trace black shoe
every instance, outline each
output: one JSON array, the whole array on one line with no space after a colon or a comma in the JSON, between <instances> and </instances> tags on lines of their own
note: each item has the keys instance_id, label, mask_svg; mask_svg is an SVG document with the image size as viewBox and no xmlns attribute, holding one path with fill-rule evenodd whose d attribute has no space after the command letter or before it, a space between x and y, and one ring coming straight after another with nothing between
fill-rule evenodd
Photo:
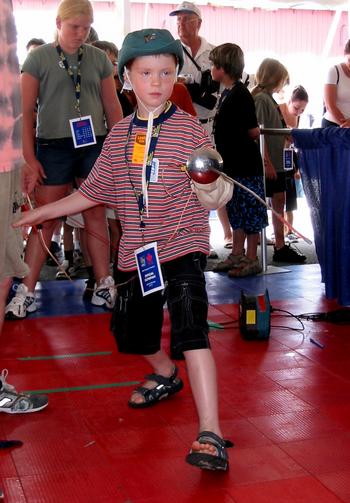
<instances>
[{"instance_id":1,"label":"black shoe","mask_svg":"<svg viewBox=\"0 0 350 503\"><path fill-rule=\"evenodd\" d=\"M56 259L59 263L62 259L62 251L58 243L51 241L49 249L52 254ZM57 264L50 255L47 258L46 263L47 265L52 266L57 266Z\"/></svg>"},{"instance_id":2,"label":"black shoe","mask_svg":"<svg viewBox=\"0 0 350 503\"><path fill-rule=\"evenodd\" d=\"M303 255L289 245L285 245L280 249L276 249L276 247L274 248L273 261L278 262L300 264L304 263L306 260L306 256Z\"/></svg>"},{"instance_id":3,"label":"black shoe","mask_svg":"<svg viewBox=\"0 0 350 503\"><path fill-rule=\"evenodd\" d=\"M83 300L86 301L91 301L94 292L95 282L95 278L90 278L86 280L86 286L85 290L83 294Z\"/></svg>"}]
</instances>

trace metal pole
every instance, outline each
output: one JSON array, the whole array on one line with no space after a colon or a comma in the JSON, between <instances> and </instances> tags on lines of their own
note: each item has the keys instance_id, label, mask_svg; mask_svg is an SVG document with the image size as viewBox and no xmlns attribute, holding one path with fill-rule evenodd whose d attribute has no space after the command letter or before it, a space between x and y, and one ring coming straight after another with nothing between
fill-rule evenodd
<instances>
[{"instance_id":1,"label":"metal pole","mask_svg":"<svg viewBox=\"0 0 350 503\"><path fill-rule=\"evenodd\" d=\"M262 228L260 235L260 240L261 260L263 272L267 272L267 249L266 232L266 228ZM263 162L263 173L264 193L265 201L266 199L266 190L265 167L264 159L265 145L265 138L263 133L264 129L263 125L260 125L260 130L261 134L260 139L260 151Z\"/></svg>"}]
</instances>

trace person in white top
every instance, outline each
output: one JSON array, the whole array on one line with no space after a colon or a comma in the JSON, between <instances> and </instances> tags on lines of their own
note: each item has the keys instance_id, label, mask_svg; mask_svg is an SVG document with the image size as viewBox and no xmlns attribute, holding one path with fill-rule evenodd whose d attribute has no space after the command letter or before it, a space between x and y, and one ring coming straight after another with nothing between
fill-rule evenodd
<instances>
[{"instance_id":1,"label":"person in white top","mask_svg":"<svg viewBox=\"0 0 350 503\"><path fill-rule=\"evenodd\" d=\"M211 135L215 115L218 96L218 87L213 87L213 93L207 92L203 100L203 88L199 89L202 79L202 73L206 70L210 70L212 65L209 58L209 55L214 46L199 35L202 22L202 15L200 10L193 2L183 1L168 15L173 16L177 16L177 26L178 34L184 49L184 64L180 76L186 85L191 95L198 118L204 128ZM218 209L217 213L224 232L224 246L232 244L232 232L225 208ZM216 259L217 253L212 249L209 256Z\"/></svg>"},{"instance_id":2,"label":"person in white top","mask_svg":"<svg viewBox=\"0 0 350 503\"><path fill-rule=\"evenodd\" d=\"M215 114L215 107L217 99L217 94L213 93L208 93L205 100L203 100L202 92L198 89L202 79L202 72L209 70L210 72L211 64L209 58L210 51L215 47L209 43L204 38L199 36L199 32L202 22L202 17L200 9L194 4L185 0L175 8L169 15L172 16L177 16L177 26L178 34L184 48L184 65L181 72L181 76L190 92L197 115L204 128L211 134L212 124Z\"/></svg>"},{"instance_id":3,"label":"person in white top","mask_svg":"<svg viewBox=\"0 0 350 503\"><path fill-rule=\"evenodd\" d=\"M350 127L350 40L348 40L344 49L344 61L341 63L330 68L327 75L324 88L324 101L326 110L322 120L322 127L338 126L343 127Z\"/></svg>"}]
</instances>

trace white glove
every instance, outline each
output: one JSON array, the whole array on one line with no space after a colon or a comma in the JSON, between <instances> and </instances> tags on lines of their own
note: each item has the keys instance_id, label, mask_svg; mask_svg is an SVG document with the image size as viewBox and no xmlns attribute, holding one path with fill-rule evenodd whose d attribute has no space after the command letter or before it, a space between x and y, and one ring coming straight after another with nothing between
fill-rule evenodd
<instances>
[{"instance_id":1,"label":"white glove","mask_svg":"<svg viewBox=\"0 0 350 503\"><path fill-rule=\"evenodd\" d=\"M223 207L226 203L232 199L234 184L231 178L226 175L223 172L216 180L211 183L207 184L201 184L197 182L192 181L192 188L196 195L201 205L205 208L209 210L217 209Z\"/></svg>"}]
</instances>

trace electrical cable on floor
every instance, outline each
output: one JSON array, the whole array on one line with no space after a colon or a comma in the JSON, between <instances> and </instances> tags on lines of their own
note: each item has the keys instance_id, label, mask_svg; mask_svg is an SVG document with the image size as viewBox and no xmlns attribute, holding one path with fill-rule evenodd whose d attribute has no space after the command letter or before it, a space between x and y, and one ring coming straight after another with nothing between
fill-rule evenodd
<instances>
[{"instance_id":1,"label":"electrical cable on floor","mask_svg":"<svg viewBox=\"0 0 350 503\"><path fill-rule=\"evenodd\" d=\"M284 313L296 319L301 324L302 328L297 329L297 328L282 326L271 325L271 328L287 328L298 332L303 334L305 327L301 319L310 320L320 320L320 315L323 315L322 319L326 319L324 316L327 313L306 313L298 315L294 315L294 314L288 311L280 309L276 309L271 306L271 312L279 312ZM309 341L320 349L324 349L325 345L311 337L309 337Z\"/></svg>"},{"instance_id":2,"label":"electrical cable on floor","mask_svg":"<svg viewBox=\"0 0 350 503\"><path fill-rule=\"evenodd\" d=\"M271 328L284 328L292 330L299 332L305 331L305 327L299 316L292 313L286 310L271 307L271 313L284 313L276 316L285 316L287 315L295 319L300 323L301 327L302 328L298 328L286 326L281 326L271 325Z\"/></svg>"},{"instance_id":3,"label":"electrical cable on floor","mask_svg":"<svg viewBox=\"0 0 350 503\"><path fill-rule=\"evenodd\" d=\"M338 308L327 312L309 313L305 313L298 315L299 317L307 320L316 321L324 321L332 323L341 324L350 324L350 307L340 307Z\"/></svg>"},{"instance_id":4,"label":"electrical cable on floor","mask_svg":"<svg viewBox=\"0 0 350 503\"><path fill-rule=\"evenodd\" d=\"M319 313L303 313L298 315L299 318L302 319L309 321L324 321L325 319L325 313L317 312Z\"/></svg>"}]
</instances>

